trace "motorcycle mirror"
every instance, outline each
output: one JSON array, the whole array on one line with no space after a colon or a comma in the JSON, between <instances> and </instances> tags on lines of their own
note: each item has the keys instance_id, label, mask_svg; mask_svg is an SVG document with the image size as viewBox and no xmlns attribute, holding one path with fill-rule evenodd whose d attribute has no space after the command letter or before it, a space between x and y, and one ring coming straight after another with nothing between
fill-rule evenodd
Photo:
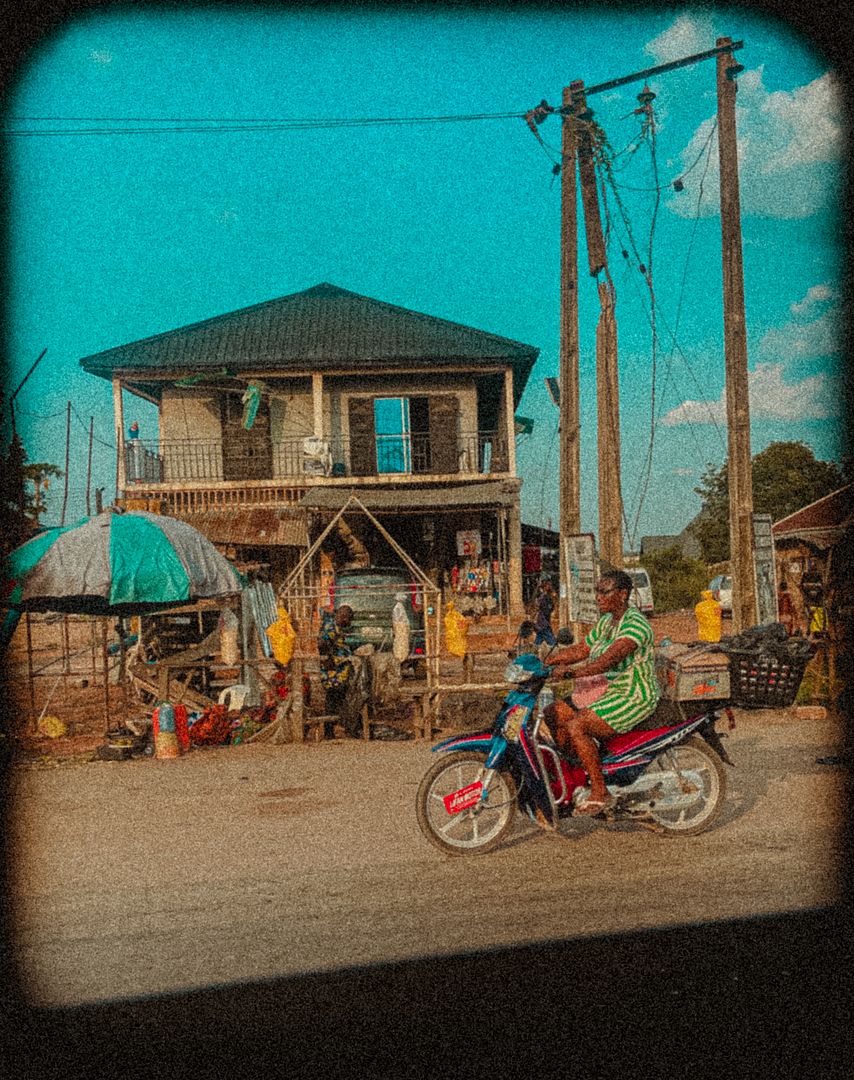
<instances>
[{"instance_id":1,"label":"motorcycle mirror","mask_svg":"<svg viewBox=\"0 0 854 1080\"><path fill-rule=\"evenodd\" d=\"M558 630L557 637L557 644L564 646L572 644L574 640L574 635L569 627L563 627Z\"/></svg>"}]
</instances>

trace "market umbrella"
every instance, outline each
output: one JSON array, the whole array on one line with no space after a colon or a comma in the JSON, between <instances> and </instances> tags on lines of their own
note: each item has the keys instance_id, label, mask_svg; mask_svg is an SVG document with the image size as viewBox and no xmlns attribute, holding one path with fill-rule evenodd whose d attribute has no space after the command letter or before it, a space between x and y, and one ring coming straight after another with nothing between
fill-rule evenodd
<instances>
[{"instance_id":1,"label":"market umbrella","mask_svg":"<svg viewBox=\"0 0 854 1080\"><path fill-rule=\"evenodd\" d=\"M158 514L113 508L69 526L46 529L8 555L3 561L4 603L13 611L47 611L101 615L124 615L139 614L203 598L235 594L242 589L242 577L203 534L184 522Z\"/></svg>"}]
</instances>

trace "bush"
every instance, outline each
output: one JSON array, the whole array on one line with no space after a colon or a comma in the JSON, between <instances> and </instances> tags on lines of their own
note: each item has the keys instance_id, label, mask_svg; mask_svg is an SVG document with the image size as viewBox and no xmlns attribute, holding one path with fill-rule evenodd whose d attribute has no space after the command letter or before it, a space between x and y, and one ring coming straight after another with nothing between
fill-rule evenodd
<instances>
[{"instance_id":1,"label":"bush","mask_svg":"<svg viewBox=\"0 0 854 1080\"><path fill-rule=\"evenodd\" d=\"M688 608L692 609L700 600L702 591L708 587L709 579L707 566L702 560L685 557L678 546L672 547L644 556L644 566L649 575L653 592L655 610L660 613Z\"/></svg>"}]
</instances>

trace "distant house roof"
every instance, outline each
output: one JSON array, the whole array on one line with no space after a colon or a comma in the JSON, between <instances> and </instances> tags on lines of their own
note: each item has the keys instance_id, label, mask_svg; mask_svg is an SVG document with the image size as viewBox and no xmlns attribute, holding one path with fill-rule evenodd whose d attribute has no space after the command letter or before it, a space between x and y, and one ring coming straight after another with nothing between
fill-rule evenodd
<instances>
[{"instance_id":1,"label":"distant house roof","mask_svg":"<svg viewBox=\"0 0 854 1080\"><path fill-rule=\"evenodd\" d=\"M700 546L689 525L678 534L642 536L640 543L640 556L674 548L678 549L686 558L699 558L701 553Z\"/></svg>"},{"instance_id":2,"label":"distant house roof","mask_svg":"<svg viewBox=\"0 0 854 1080\"><path fill-rule=\"evenodd\" d=\"M83 371L110 379L114 373L196 373L204 371L317 371L359 368L367 364L374 368L405 366L409 368L500 363L514 365L517 402L540 350L533 347L484 331L363 296L324 282L308 289L93 354L80 360Z\"/></svg>"},{"instance_id":3,"label":"distant house roof","mask_svg":"<svg viewBox=\"0 0 854 1080\"><path fill-rule=\"evenodd\" d=\"M819 547L829 547L838 542L851 525L854 514L854 483L845 486L777 521L772 527L772 534L775 540L790 539L799 539L808 541Z\"/></svg>"},{"instance_id":4,"label":"distant house roof","mask_svg":"<svg viewBox=\"0 0 854 1080\"><path fill-rule=\"evenodd\" d=\"M523 522L521 525L522 544L543 547L550 549L558 549L560 536L559 532L545 527L530 525Z\"/></svg>"}]
</instances>

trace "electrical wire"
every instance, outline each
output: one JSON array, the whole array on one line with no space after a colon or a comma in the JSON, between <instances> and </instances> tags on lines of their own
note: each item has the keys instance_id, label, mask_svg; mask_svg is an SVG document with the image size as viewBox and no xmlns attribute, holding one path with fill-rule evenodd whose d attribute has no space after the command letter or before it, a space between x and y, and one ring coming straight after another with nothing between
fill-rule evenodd
<instances>
[{"instance_id":1,"label":"electrical wire","mask_svg":"<svg viewBox=\"0 0 854 1080\"><path fill-rule=\"evenodd\" d=\"M638 290L636 277L632 275L632 283L653 332L654 344L658 339L656 322L659 318L671 338L671 351L667 361L667 375L673 377L672 359L677 350L685 364L688 373L702 392L702 388L679 344L675 329L671 331L656 303L648 268L642 263L628 214L616 188L611 167L613 156L605 139L599 161L603 203L606 219L606 243L610 243L612 234L617 235L616 223L609 210L605 180L607 176L627 237L626 243L632 250L639 270L645 275L650 293L650 310ZM697 230L704 183L711 160L712 141L716 128L715 120L699 153L689 167L682 175L686 175L694 169L705 153L706 161L701 179L692 233L686 257L677 309L677 322L680 316L687 278L688 264ZM650 447L647 452L646 471L635 517L634 528L630 527L624 506L623 517L628 541L633 544L636 534L644 497L647 491L650 477ZM663 391L658 395L661 400L656 412L655 405L656 391L654 386L651 413L651 446L654 445L654 433L659 424L664 406ZM657 159L653 161L656 186L648 190L656 193L656 214L663 189L657 175ZM709 416L719 438L722 439L722 432L710 408ZM693 429L689 424L688 429L699 454L703 452ZM653 223L650 236L648 262L652 262ZM629 275L629 255L624 243L625 271ZM641 140L632 140L639 145ZM618 185L625 190L627 185Z\"/></svg>"},{"instance_id":2,"label":"electrical wire","mask_svg":"<svg viewBox=\"0 0 854 1080\"><path fill-rule=\"evenodd\" d=\"M114 126L75 128L28 129L8 127L3 131L5 135L21 137L182 133L224 133L256 131L321 130L386 126L411 126L504 120L524 118L525 114L518 112L409 117L333 118L313 118L237 120L198 118L191 119L121 118L45 117L13 117L9 120L16 123L103 123L111 125L130 123L162 126L120 127Z\"/></svg>"}]
</instances>

